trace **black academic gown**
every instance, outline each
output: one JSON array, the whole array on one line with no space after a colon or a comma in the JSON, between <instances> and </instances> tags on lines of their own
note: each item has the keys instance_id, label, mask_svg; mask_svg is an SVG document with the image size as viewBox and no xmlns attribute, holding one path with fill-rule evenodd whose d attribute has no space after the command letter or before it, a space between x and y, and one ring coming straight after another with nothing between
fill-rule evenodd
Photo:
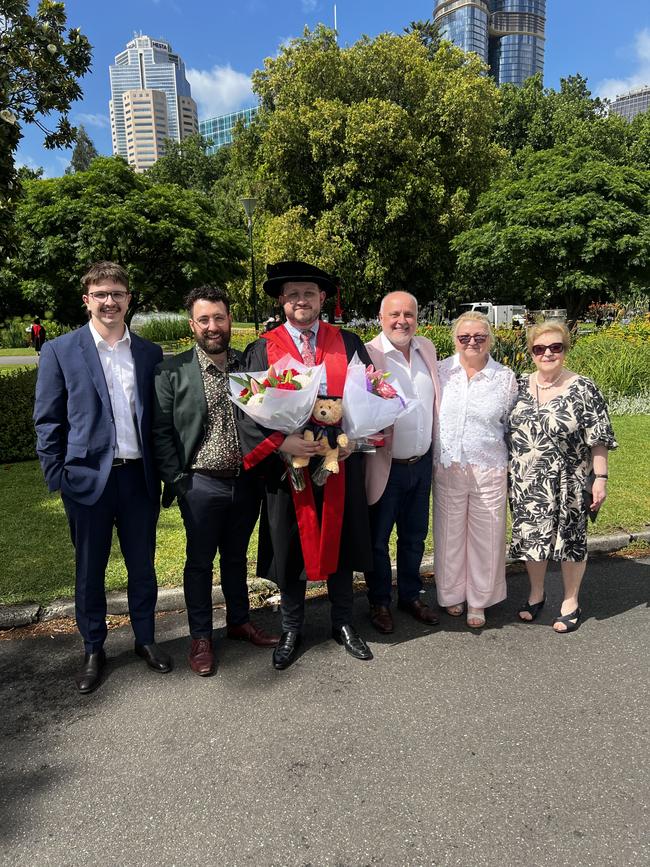
<instances>
[{"instance_id":1,"label":"black academic gown","mask_svg":"<svg viewBox=\"0 0 650 867\"><path fill-rule=\"evenodd\" d=\"M278 584L281 590L287 589L298 580L304 566L296 516L288 479L282 479L287 469L284 461L275 451L274 441L285 438L257 424L239 410L236 415L244 461L256 451L258 456L268 443L270 453L253 464L263 479L266 495L260 522L258 553L258 575L268 578ZM345 462L345 486L344 509L339 557L339 570L370 571L372 567L372 555L370 531L361 454L352 454ZM268 369L267 340L259 339L248 346L244 354L245 370L258 371ZM341 330L348 361L356 354L365 365L371 362L364 345L358 336L353 333ZM319 507L322 490L314 486L315 499Z\"/></svg>"}]
</instances>

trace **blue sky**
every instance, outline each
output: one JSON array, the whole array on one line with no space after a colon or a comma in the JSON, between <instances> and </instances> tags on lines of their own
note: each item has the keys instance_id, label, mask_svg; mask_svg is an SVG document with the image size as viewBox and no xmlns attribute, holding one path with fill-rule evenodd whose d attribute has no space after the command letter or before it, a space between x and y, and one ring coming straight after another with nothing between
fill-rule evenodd
<instances>
[{"instance_id":1,"label":"blue sky","mask_svg":"<svg viewBox=\"0 0 650 867\"><path fill-rule=\"evenodd\" d=\"M251 71L262 66L265 57L275 55L282 43L321 21L333 27L334 3L320 0L110 0L66 0L68 25L80 27L93 44L93 69L81 81L85 97L72 107L72 123L83 123L100 153L111 154L108 102L110 96L108 67L136 31L169 41L185 62L201 118L256 104L248 82ZM561 77L579 72L588 78L593 93L609 97L638 84L650 84L650 3L642 0L547 0L545 84L556 88ZM400 32L411 20L431 17L433 0L338 0L336 4L340 44L352 44L363 34L374 36L383 31ZM38 131L27 129L18 154L18 163L44 167L47 176L61 175L69 161L70 151L44 151Z\"/></svg>"}]
</instances>

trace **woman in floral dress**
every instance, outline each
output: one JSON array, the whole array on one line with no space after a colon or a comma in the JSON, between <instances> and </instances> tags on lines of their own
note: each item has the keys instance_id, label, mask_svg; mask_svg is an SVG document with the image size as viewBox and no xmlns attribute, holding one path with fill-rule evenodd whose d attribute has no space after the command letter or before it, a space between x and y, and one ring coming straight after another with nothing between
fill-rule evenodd
<instances>
[{"instance_id":1,"label":"woman in floral dress","mask_svg":"<svg viewBox=\"0 0 650 867\"><path fill-rule=\"evenodd\" d=\"M570 345L570 336L565 324L555 321L548 321L529 329L528 346L537 370L521 378L518 398L510 416L508 434L510 457L509 473L512 526L511 557L525 560L530 581L530 595L519 611L520 620L529 622L535 619L545 603L544 582L548 560L560 561L564 587L564 597L560 612L553 625L557 632L571 632L578 628L581 618L578 598L587 558L586 522L590 510L593 518L606 498L609 450L617 447L603 396L593 381L564 368L565 355ZM593 468L592 503L587 502L585 491L588 475Z\"/></svg>"}]
</instances>

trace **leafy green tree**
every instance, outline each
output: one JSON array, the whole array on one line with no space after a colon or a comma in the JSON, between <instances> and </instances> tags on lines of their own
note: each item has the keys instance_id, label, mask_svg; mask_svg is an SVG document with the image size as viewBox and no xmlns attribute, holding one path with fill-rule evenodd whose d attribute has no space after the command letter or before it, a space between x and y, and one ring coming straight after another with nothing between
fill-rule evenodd
<instances>
[{"instance_id":1,"label":"leafy green tree","mask_svg":"<svg viewBox=\"0 0 650 867\"><path fill-rule=\"evenodd\" d=\"M500 104L496 133L496 141L511 153L545 150L563 144L592 147L613 158L621 158L625 155L626 126L620 117L607 115L606 104L598 98L593 98L584 77L577 75L561 79L559 90L544 88L541 73L526 80L522 86L504 84L499 89Z\"/></svg>"},{"instance_id":2,"label":"leafy green tree","mask_svg":"<svg viewBox=\"0 0 650 867\"><path fill-rule=\"evenodd\" d=\"M208 194L214 185L224 174L228 158L225 147L213 154L207 153L211 143L198 133L184 139L180 142L170 139L165 139L165 152L147 172L148 177L157 183L176 184L185 189L199 190Z\"/></svg>"},{"instance_id":3,"label":"leafy green tree","mask_svg":"<svg viewBox=\"0 0 650 867\"><path fill-rule=\"evenodd\" d=\"M75 131L68 121L70 106L83 94L77 80L89 70L91 59L91 45L77 28L66 31L66 17L64 3L51 0L41 0L34 15L29 14L28 0L0 0L0 148L0 255L6 256L11 246L11 223L19 186L14 162L23 124L35 124L43 131L45 148L65 147L74 143ZM54 130L47 127L45 119L58 114L58 122Z\"/></svg>"},{"instance_id":4,"label":"leafy green tree","mask_svg":"<svg viewBox=\"0 0 650 867\"><path fill-rule=\"evenodd\" d=\"M593 300L611 301L622 291L650 283L650 169L606 159L596 149L566 145L530 154L482 195L468 229L457 236L452 245L458 257L458 292L466 298L488 297L497 302L525 303L532 307L563 306L573 319Z\"/></svg>"},{"instance_id":5,"label":"leafy green tree","mask_svg":"<svg viewBox=\"0 0 650 867\"><path fill-rule=\"evenodd\" d=\"M630 159L641 166L647 167L650 166L650 110L636 116L629 125L628 130L628 138Z\"/></svg>"},{"instance_id":6,"label":"leafy green tree","mask_svg":"<svg viewBox=\"0 0 650 867\"><path fill-rule=\"evenodd\" d=\"M134 173L121 158L98 157L87 171L53 179L28 181L15 215L21 244L4 275L4 281L14 280L33 309L49 308L60 321L83 321L79 279L92 261L110 259L120 262L128 268L134 295L132 309L179 309L186 291L205 282L225 283L244 272L241 263L246 257L245 235L225 229L216 216L213 202L202 192L180 189L177 185L154 184L145 177Z\"/></svg>"},{"instance_id":7,"label":"leafy green tree","mask_svg":"<svg viewBox=\"0 0 650 867\"><path fill-rule=\"evenodd\" d=\"M87 170L90 166L93 160L99 156L94 144L88 135L83 125L80 125L77 130L70 166L66 170L66 174Z\"/></svg>"},{"instance_id":8,"label":"leafy green tree","mask_svg":"<svg viewBox=\"0 0 650 867\"><path fill-rule=\"evenodd\" d=\"M493 125L497 104L497 89L478 58L444 43L433 56L419 33L383 34L374 39L365 38L348 48L340 48L332 31L321 26L292 41L253 75L253 86L262 106L255 122L233 143L232 165L259 202L257 222L263 262L291 255L309 259L342 276L346 307L376 307L376 301L387 289L409 288L424 302L435 296L454 270L448 242L464 226L479 194L486 188L505 154L493 141Z\"/></svg>"},{"instance_id":9,"label":"leafy green tree","mask_svg":"<svg viewBox=\"0 0 650 867\"><path fill-rule=\"evenodd\" d=\"M441 43L440 26L429 18L425 20L413 20L403 31L408 34L411 33L415 34L426 47L430 56L433 57L439 48Z\"/></svg>"}]
</instances>

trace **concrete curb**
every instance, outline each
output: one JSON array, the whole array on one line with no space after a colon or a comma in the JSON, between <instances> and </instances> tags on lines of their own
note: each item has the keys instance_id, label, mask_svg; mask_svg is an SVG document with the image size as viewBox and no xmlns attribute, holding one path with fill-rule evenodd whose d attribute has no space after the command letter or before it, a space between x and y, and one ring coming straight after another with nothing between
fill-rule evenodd
<instances>
[{"instance_id":1,"label":"concrete curb","mask_svg":"<svg viewBox=\"0 0 650 867\"><path fill-rule=\"evenodd\" d=\"M74 599L58 599L45 606L34 604L10 605L0 605L0 630L5 630L62 617L75 617ZM620 533L588 538L588 552L601 554L610 553L621 549L636 541L650 542L650 529L634 533ZM182 587L164 588L158 590L157 611L179 611L185 608L184 596ZM249 595L255 595L271 601L278 601L272 598L278 593L278 588L272 581L256 578L249 582ZM126 593L118 591L107 593L107 613L114 615L128 614L128 602ZM433 571L434 557L430 555L423 558L420 570L425 574ZM225 601L220 586L215 586L212 595L213 605L223 605ZM315 589L324 586L324 582L318 582L313 585ZM355 579L363 579L362 573L355 573ZM510 565L519 561L507 560ZM395 577L395 567L393 567L393 577Z\"/></svg>"}]
</instances>

